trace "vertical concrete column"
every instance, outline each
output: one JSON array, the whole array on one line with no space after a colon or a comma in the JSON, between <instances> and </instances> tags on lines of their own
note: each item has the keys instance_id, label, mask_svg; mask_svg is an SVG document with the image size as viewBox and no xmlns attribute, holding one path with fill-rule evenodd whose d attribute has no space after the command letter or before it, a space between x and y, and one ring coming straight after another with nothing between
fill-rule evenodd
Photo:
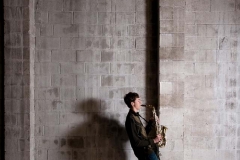
<instances>
[{"instance_id":1,"label":"vertical concrete column","mask_svg":"<svg viewBox=\"0 0 240 160\"><path fill-rule=\"evenodd\" d=\"M30 68L33 68L31 61L31 43L34 44L30 38L30 21L29 8L30 0L4 0L4 50L5 60L4 80L5 89L4 93L5 107L5 159L8 160L16 159L17 160L25 160L30 159L30 106L32 106L31 99L33 100L31 80L32 73Z\"/></svg>"},{"instance_id":2,"label":"vertical concrete column","mask_svg":"<svg viewBox=\"0 0 240 160\"><path fill-rule=\"evenodd\" d=\"M0 130L0 159L4 159L4 27L3 23L0 26L0 78L0 97ZM2 11L0 14L0 21L3 22L3 13ZM0 7L3 11L3 1L1 1L0 3Z\"/></svg>"},{"instance_id":3,"label":"vertical concrete column","mask_svg":"<svg viewBox=\"0 0 240 160\"><path fill-rule=\"evenodd\" d=\"M35 53L36 36L35 17L35 0L29 0L29 36L29 64L28 62L29 69L29 77L28 77L30 82L29 85L29 101L30 119L30 140L30 144L29 148L30 152L29 158L30 156L30 160L35 160L35 147L36 149L35 142L35 113L34 94L34 89L35 75L34 71Z\"/></svg>"}]
</instances>

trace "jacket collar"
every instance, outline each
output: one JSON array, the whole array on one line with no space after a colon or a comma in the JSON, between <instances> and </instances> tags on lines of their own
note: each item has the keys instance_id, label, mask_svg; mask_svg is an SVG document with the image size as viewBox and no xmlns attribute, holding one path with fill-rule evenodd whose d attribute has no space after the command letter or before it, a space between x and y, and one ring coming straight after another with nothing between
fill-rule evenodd
<instances>
[{"instance_id":1,"label":"jacket collar","mask_svg":"<svg viewBox=\"0 0 240 160\"><path fill-rule=\"evenodd\" d=\"M130 108L129 112L134 115L136 116L140 116L139 113L140 112L136 112L131 109Z\"/></svg>"}]
</instances>

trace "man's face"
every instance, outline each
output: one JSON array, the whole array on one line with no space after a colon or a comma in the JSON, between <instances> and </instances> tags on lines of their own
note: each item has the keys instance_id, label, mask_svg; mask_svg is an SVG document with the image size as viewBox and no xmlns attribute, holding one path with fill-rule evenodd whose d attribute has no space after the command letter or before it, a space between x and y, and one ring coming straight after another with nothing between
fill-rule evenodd
<instances>
[{"instance_id":1,"label":"man's face","mask_svg":"<svg viewBox=\"0 0 240 160\"><path fill-rule=\"evenodd\" d=\"M140 110L141 106L141 99L140 98L136 98L134 102L132 102L132 104L133 108L137 110L137 111Z\"/></svg>"}]
</instances>

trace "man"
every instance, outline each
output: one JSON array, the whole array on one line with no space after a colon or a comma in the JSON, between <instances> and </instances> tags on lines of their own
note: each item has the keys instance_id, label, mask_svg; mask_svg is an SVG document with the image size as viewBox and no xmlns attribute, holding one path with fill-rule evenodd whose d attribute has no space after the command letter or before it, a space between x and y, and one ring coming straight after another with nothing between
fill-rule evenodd
<instances>
[{"instance_id":1,"label":"man","mask_svg":"<svg viewBox=\"0 0 240 160\"><path fill-rule=\"evenodd\" d=\"M138 94L136 93L130 92L124 96L124 100L129 109L128 116L127 114L125 125L128 136L130 140L130 143L133 149L135 155L138 159L139 160L159 160L158 156L158 153L155 153L153 148L156 148L156 143L160 142L161 140L161 135L157 135L154 139L152 139L148 137L148 133L150 132L152 125L152 121L149 122L145 128L144 127L142 123L140 118L143 118L139 115L139 111L141 107L141 101Z\"/></svg>"}]
</instances>

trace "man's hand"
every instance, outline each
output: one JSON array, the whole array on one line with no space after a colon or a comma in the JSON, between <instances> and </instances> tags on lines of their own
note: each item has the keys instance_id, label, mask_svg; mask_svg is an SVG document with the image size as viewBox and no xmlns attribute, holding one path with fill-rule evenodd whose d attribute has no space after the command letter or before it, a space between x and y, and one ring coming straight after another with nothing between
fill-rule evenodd
<instances>
[{"instance_id":1,"label":"man's hand","mask_svg":"<svg viewBox=\"0 0 240 160\"><path fill-rule=\"evenodd\" d=\"M158 135L153 139L154 143L157 143L162 140L162 136L160 134Z\"/></svg>"}]
</instances>

